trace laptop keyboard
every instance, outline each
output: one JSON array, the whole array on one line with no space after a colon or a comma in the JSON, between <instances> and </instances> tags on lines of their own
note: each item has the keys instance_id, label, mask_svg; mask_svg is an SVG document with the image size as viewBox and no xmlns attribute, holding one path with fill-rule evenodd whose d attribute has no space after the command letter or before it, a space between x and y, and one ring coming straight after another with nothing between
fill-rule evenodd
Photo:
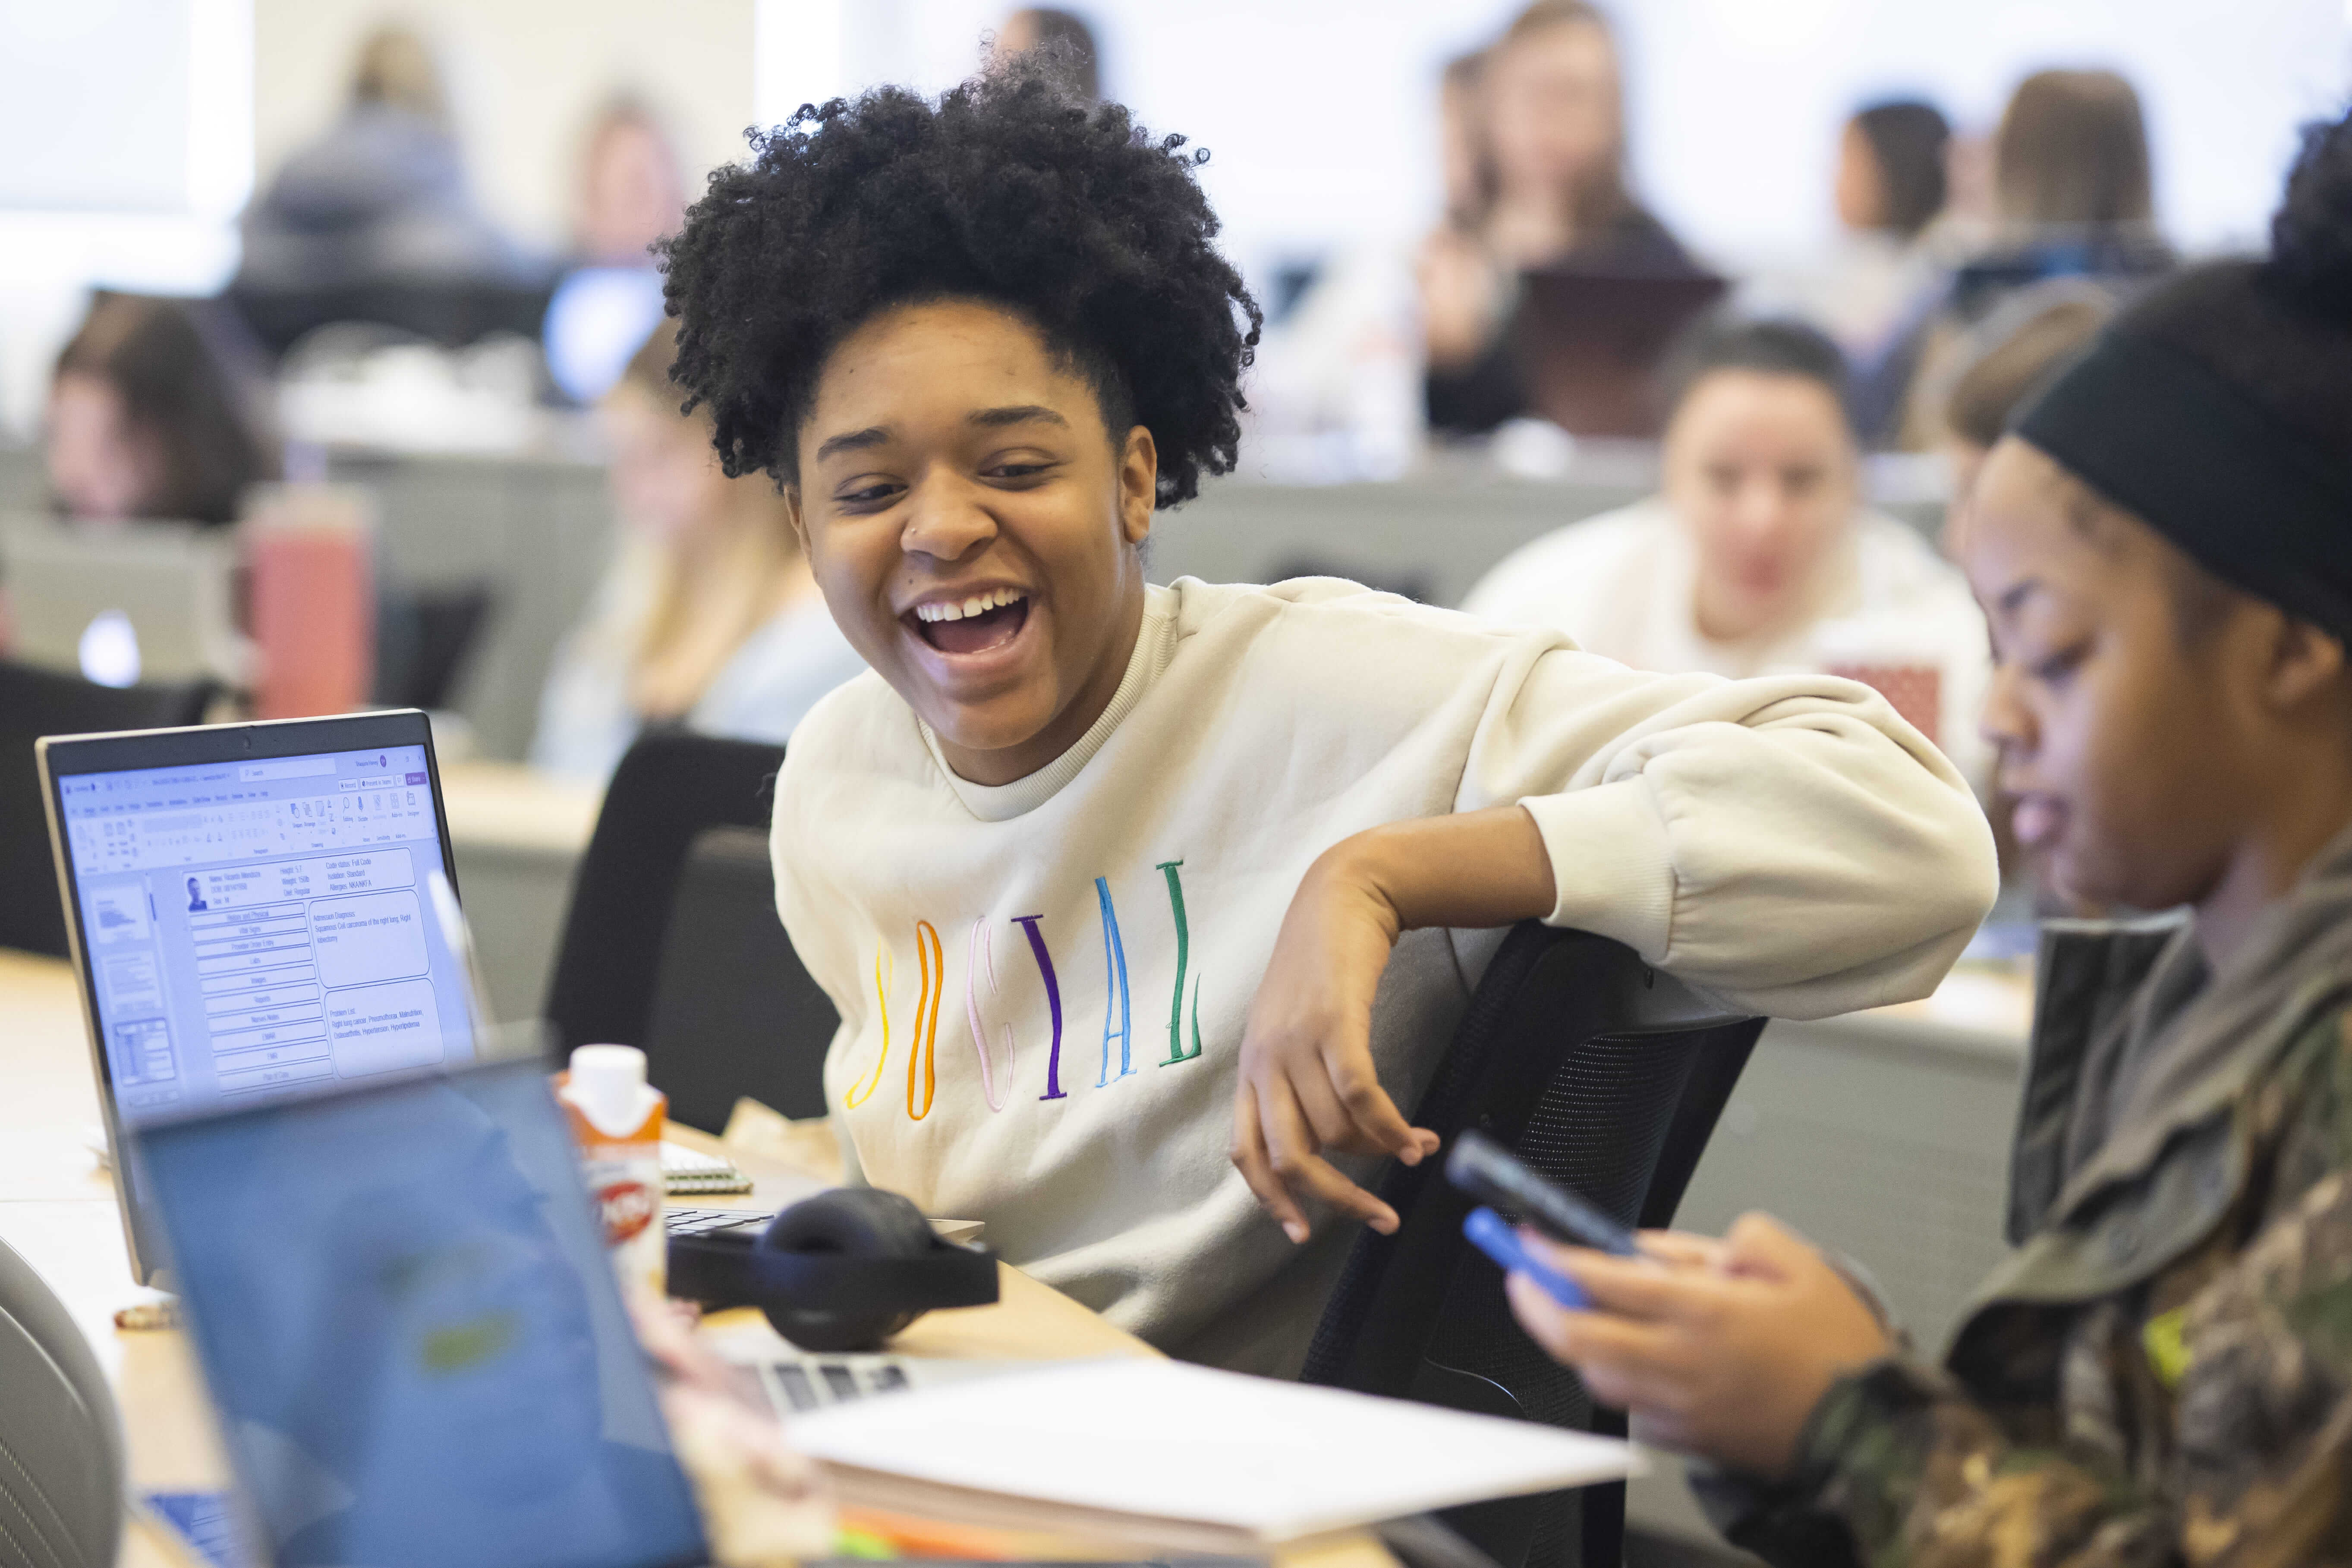
<instances>
[{"instance_id":1,"label":"laptop keyboard","mask_svg":"<svg viewBox=\"0 0 2352 1568\"><path fill-rule=\"evenodd\" d=\"M903 1390L910 1385L906 1371L890 1359L873 1357L847 1360L812 1357L803 1361L762 1362L752 1366L772 1405L782 1412L808 1412L834 1405L847 1404L871 1395Z\"/></svg>"},{"instance_id":2,"label":"laptop keyboard","mask_svg":"<svg viewBox=\"0 0 2352 1568\"><path fill-rule=\"evenodd\" d=\"M812 1356L798 1360L753 1362L745 1369L755 1374L772 1405L781 1413L806 1412L908 1388L911 1384L905 1368L892 1356L869 1354L845 1358ZM740 1225L763 1226L773 1216L761 1211L672 1206L665 1214L666 1229L672 1236L705 1234Z\"/></svg>"}]
</instances>

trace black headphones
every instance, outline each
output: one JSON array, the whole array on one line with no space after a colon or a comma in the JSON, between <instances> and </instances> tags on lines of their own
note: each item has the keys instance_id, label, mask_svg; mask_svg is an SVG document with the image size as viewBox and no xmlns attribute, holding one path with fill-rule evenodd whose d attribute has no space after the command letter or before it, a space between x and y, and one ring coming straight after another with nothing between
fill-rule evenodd
<instances>
[{"instance_id":1,"label":"black headphones","mask_svg":"<svg viewBox=\"0 0 2352 1568\"><path fill-rule=\"evenodd\" d=\"M913 1203L899 1194L867 1187L829 1189L762 1219L668 1237L668 1293L715 1308L755 1304L780 1333L803 1350L830 1352L871 1350L931 1309L994 1303L999 1299L997 1258L988 1247L943 1241Z\"/></svg>"}]
</instances>

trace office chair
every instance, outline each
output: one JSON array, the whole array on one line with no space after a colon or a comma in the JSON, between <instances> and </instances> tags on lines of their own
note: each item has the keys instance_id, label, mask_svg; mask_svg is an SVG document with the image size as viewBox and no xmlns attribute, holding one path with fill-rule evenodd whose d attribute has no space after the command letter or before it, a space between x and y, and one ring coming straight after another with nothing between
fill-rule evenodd
<instances>
[{"instance_id":1,"label":"office chair","mask_svg":"<svg viewBox=\"0 0 2352 1568\"><path fill-rule=\"evenodd\" d=\"M54 1293L19 1254L0 1242L0 1568L106 1568L116 1561L124 1503L125 1463L121 1420L108 1384L86 1340Z\"/></svg>"},{"instance_id":2,"label":"office chair","mask_svg":"<svg viewBox=\"0 0 2352 1568\"><path fill-rule=\"evenodd\" d=\"M1764 1022L1731 1014L1610 939L1524 922L1508 935L1486 972L1412 1120L1451 1143L1463 1130L1475 1127L1622 1221L1650 1228L1668 1225ZM1622 1436L1623 1414L1596 1408L1572 1373L1550 1360L1515 1324L1503 1290L1503 1273L1463 1237L1461 1225L1474 1202L1444 1179L1442 1157L1411 1169L1391 1161L1377 1187L1401 1217L1394 1236L1360 1232L1318 1326L1302 1374L1304 1381ZM1624 1489L1622 1483L1472 1505L1442 1517L1505 1568L1618 1568L1622 1553Z\"/></svg>"},{"instance_id":3,"label":"office chair","mask_svg":"<svg viewBox=\"0 0 2352 1568\"><path fill-rule=\"evenodd\" d=\"M114 689L54 670L0 659L0 945L63 958L68 952L34 750L35 740L44 736L189 725L201 722L216 689L209 680Z\"/></svg>"},{"instance_id":4,"label":"office chair","mask_svg":"<svg viewBox=\"0 0 2352 1568\"><path fill-rule=\"evenodd\" d=\"M832 1003L801 964L778 917L767 831L722 826L698 834L688 850L662 945L645 1040L654 1079L669 1098L671 1115L693 1127L723 1130L737 1098L747 1094L791 1118L826 1115L822 1077L824 1059L839 1020Z\"/></svg>"},{"instance_id":5,"label":"office chair","mask_svg":"<svg viewBox=\"0 0 2352 1568\"><path fill-rule=\"evenodd\" d=\"M794 954L775 911L766 838L782 747L667 731L638 740L615 771L575 881L545 1009L562 1049L600 1041L636 1045L647 1052L650 1081L671 1098L670 1114L685 1124L719 1131L739 1096L751 1095L790 1115L823 1115L822 1063L838 1016Z\"/></svg>"},{"instance_id":6,"label":"office chair","mask_svg":"<svg viewBox=\"0 0 2352 1568\"><path fill-rule=\"evenodd\" d=\"M456 688L489 621L496 601L495 590L486 583L474 582L436 588L380 587L377 597L377 638L373 700L386 707L414 707L429 710L448 709Z\"/></svg>"}]
</instances>

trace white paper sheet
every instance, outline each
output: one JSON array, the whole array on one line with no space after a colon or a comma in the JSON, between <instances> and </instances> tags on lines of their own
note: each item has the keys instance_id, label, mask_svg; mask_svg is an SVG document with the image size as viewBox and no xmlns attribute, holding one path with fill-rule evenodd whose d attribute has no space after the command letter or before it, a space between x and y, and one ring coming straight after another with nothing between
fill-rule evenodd
<instances>
[{"instance_id":1,"label":"white paper sheet","mask_svg":"<svg viewBox=\"0 0 2352 1568\"><path fill-rule=\"evenodd\" d=\"M791 1423L791 1439L807 1453L837 1464L1058 1505L1221 1525L1276 1542L1481 1499L1622 1479L1644 1468L1635 1449L1618 1440L1157 1360L1120 1359L1072 1363L835 1406Z\"/></svg>"}]
</instances>

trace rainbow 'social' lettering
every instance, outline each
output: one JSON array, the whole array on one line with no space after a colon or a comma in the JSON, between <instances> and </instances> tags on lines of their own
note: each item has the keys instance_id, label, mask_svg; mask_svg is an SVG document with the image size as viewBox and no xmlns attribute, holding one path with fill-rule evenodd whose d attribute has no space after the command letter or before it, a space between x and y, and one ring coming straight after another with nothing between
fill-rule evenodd
<instances>
[{"instance_id":1,"label":"rainbow 'social' lettering","mask_svg":"<svg viewBox=\"0 0 2352 1568\"><path fill-rule=\"evenodd\" d=\"M1176 969L1170 1025L1170 1056L1160 1066L1170 1066L1198 1058L1202 1052L1199 1019L1199 981L1195 979L1190 1050L1185 1050L1181 1030L1185 977L1189 955L1189 930L1179 869L1182 860L1175 860L1157 865L1165 876L1177 940Z\"/></svg>"},{"instance_id":2,"label":"rainbow 'social' lettering","mask_svg":"<svg viewBox=\"0 0 2352 1568\"><path fill-rule=\"evenodd\" d=\"M911 1035L908 1078L908 1110L911 1120L924 1120L933 1104L936 1089L936 1037L940 1006L944 993L944 963L939 933L928 921L916 921L919 957L921 966L921 985L915 1025ZM917 1086L919 1074L921 1087L920 1108L917 1105Z\"/></svg>"},{"instance_id":3,"label":"rainbow 'social' lettering","mask_svg":"<svg viewBox=\"0 0 2352 1568\"><path fill-rule=\"evenodd\" d=\"M1099 876L1094 879L1102 921L1107 985L1105 1023L1097 1088L1106 1087L1110 1079L1110 1045L1115 1036L1119 1044L1119 1078L1129 1076L1134 1070L1130 1061L1131 1030L1130 994L1120 931L1107 879ZM1115 1030L1112 1022L1115 1011L1118 1022Z\"/></svg>"},{"instance_id":4,"label":"rainbow 'social' lettering","mask_svg":"<svg viewBox=\"0 0 2352 1568\"><path fill-rule=\"evenodd\" d=\"M931 921L915 921L920 985L908 1042L907 1107L910 1120L924 1121L937 1101L936 1037L947 981L942 942ZM994 967L992 922L983 918L973 921L968 936L965 1008L985 1100L992 1111L1002 1111L1010 1100L1017 1057L1013 1026L1001 1025L1003 1060L999 1071L978 989L983 977L991 999L1002 994ZM1121 928L1107 878L1094 878L1101 922L1107 989L1101 1051L1096 1088L1133 1074L1132 996ZM1176 962L1169 1025L1169 1054L1160 1067L1198 1059L1203 1052L1200 1021L1201 977L1191 973L1189 923L1178 859L1157 864L1165 879L1176 940ZM1052 1025L1043 1101L1068 1098L1059 1078L1064 1020L1058 976L1042 930L1043 914L1012 917L1024 933L1045 988ZM877 1089L891 1052L890 994L894 983L894 955L886 944L876 952L875 984L882 1040L871 1069L845 1091L845 1108L861 1108ZM1185 985L1189 975L1192 983L1189 1044L1184 1028ZM1110 1066L1114 1040L1118 1047L1118 1068Z\"/></svg>"},{"instance_id":5,"label":"rainbow 'social' lettering","mask_svg":"<svg viewBox=\"0 0 2352 1568\"><path fill-rule=\"evenodd\" d=\"M944 988L944 965L939 935L929 921L916 921L917 945L922 973L917 1010L911 1031L908 1081L908 1108L910 1118L920 1121L929 1113L936 1089L935 1044L939 1009ZM877 952L876 985L881 1028L881 1045L871 1074L845 1093L846 1108L858 1109L877 1089L890 1051L889 994L894 979L894 961L887 945ZM919 1109L917 1100L918 1080L921 1086Z\"/></svg>"},{"instance_id":6,"label":"rainbow 'social' lettering","mask_svg":"<svg viewBox=\"0 0 2352 1568\"><path fill-rule=\"evenodd\" d=\"M1063 1031L1062 1009L1055 973L1045 942L1038 928L1044 917L1040 915L1014 917L1014 922L1024 928L1039 967L1047 991L1051 1019L1051 1039L1046 1092L1039 1097L1041 1100L1051 1100L1067 1097L1058 1082L1058 1067Z\"/></svg>"},{"instance_id":7,"label":"rainbow 'social' lettering","mask_svg":"<svg viewBox=\"0 0 2352 1568\"><path fill-rule=\"evenodd\" d=\"M984 973L992 998L1000 993L992 964L992 941L990 923L984 919L973 922L968 945L966 994L968 1021L981 1074L983 1095L992 1111L1002 1111L1009 1095L1014 1062L1015 1047L1012 1025L1003 1025L1004 1049L1004 1081L1000 1088L992 1069L987 1030L977 1000L974 977Z\"/></svg>"}]
</instances>

